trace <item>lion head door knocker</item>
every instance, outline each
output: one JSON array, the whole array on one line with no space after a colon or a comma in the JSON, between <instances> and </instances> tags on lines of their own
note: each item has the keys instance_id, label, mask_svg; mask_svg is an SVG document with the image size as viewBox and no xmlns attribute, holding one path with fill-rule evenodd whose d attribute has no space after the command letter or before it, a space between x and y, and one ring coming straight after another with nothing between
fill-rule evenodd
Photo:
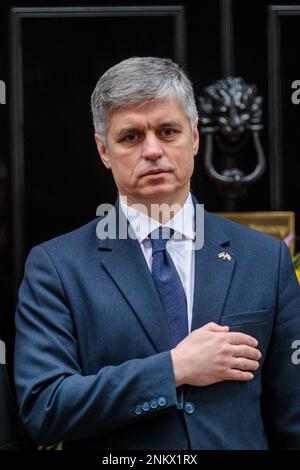
<instances>
[{"instance_id":1,"label":"lion head door knocker","mask_svg":"<svg viewBox=\"0 0 300 470\"><path fill-rule=\"evenodd\" d=\"M209 176L216 184L221 193L227 199L227 208L234 209L234 201L244 195L249 185L254 183L263 175L265 168L265 157L259 134L263 127L261 122L262 116L262 97L257 96L256 85L247 85L242 78L228 77L226 79L220 80L204 89L203 96L199 97L200 130L206 137L204 147L204 165Z\"/></svg>"}]
</instances>

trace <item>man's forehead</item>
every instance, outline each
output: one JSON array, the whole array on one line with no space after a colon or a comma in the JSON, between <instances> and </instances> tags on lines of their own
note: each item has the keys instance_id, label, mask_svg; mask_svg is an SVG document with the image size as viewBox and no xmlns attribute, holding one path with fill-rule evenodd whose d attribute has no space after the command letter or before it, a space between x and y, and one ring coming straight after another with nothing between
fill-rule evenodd
<instances>
[{"instance_id":1,"label":"man's forehead","mask_svg":"<svg viewBox=\"0 0 300 470\"><path fill-rule=\"evenodd\" d=\"M125 126L127 127L134 126L140 122L141 124L141 119L147 120L148 119L154 120L157 124L170 124L175 125L180 123L183 118L187 119L178 102L174 99L163 100L159 99L141 103L131 104L114 109L110 112L109 119L109 125L111 124L115 127Z\"/></svg>"}]
</instances>

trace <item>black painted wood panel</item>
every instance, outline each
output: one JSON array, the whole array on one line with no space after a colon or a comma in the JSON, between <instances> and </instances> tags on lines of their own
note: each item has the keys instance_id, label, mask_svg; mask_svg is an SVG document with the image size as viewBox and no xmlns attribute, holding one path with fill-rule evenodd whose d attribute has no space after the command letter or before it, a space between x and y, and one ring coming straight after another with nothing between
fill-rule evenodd
<instances>
[{"instance_id":1,"label":"black painted wood panel","mask_svg":"<svg viewBox=\"0 0 300 470\"><path fill-rule=\"evenodd\" d=\"M229 74L241 75L247 83L257 85L259 94L263 96L264 128L262 140L267 160L267 174L238 202L238 210L260 210L283 209L296 211L297 229L299 234L300 204L298 195L300 167L298 155L298 127L300 106L292 103L292 82L300 79L299 61L300 1L241 0L167 1L112 1L92 0L87 3L91 9L89 15L71 15L70 11L63 17L48 17L50 6L54 15L58 6L73 9L83 6L85 2L66 0L61 2L47 1L8 0L0 4L0 80L4 80L7 86L6 105L0 105L0 141L1 179L0 300L3 312L0 327L6 340L11 336L15 295L22 273L24 256L34 244L81 225L93 217L98 204L104 201L112 202L116 194L113 180L100 164L93 140L93 132L89 104L89 98L98 77L110 65L133 54L167 55L183 63L194 83L196 97L205 86ZM204 172L203 145L197 158L192 184L195 193L208 210L218 211L224 210L224 201ZM32 18L32 12L22 19L14 17L13 23L8 22L11 9L27 7L48 8L42 18L40 12ZM92 11L109 8L106 15L95 16ZM163 7L164 14L151 13L151 8ZM126 15L119 13L130 6ZM120 8L112 14L112 6ZM251 153L244 158L251 159Z\"/></svg>"}]
</instances>

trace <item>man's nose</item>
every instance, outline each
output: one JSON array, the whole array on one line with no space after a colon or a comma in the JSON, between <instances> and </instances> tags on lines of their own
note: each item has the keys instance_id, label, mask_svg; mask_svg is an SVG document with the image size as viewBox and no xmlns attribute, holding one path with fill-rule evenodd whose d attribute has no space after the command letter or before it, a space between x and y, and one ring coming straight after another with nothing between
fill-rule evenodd
<instances>
[{"instance_id":1,"label":"man's nose","mask_svg":"<svg viewBox=\"0 0 300 470\"><path fill-rule=\"evenodd\" d=\"M144 141L143 140L142 154L144 158L152 159L156 159L163 155L163 150L161 144L159 140L156 135L151 134L147 135L146 134Z\"/></svg>"}]
</instances>

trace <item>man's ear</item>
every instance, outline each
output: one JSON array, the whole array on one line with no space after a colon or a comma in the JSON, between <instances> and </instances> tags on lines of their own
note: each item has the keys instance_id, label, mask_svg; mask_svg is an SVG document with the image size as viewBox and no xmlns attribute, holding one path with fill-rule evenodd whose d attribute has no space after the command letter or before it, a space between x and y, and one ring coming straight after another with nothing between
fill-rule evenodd
<instances>
[{"instance_id":1,"label":"man's ear","mask_svg":"<svg viewBox=\"0 0 300 470\"><path fill-rule=\"evenodd\" d=\"M199 120L198 117L197 117L194 123L193 130L193 144L194 156L198 153L199 145L199 137L198 124Z\"/></svg>"},{"instance_id":2,"label":"man's ear","mask_svg":"<svg viewBox=\"0 0 300 470\"><path fill-rule=\"evenodd\" d=\"M107 149L107 147L104 143L100 135L96 133L95 135L94 135L98 152L103 163L107 169L111 169L111 165L110 160L109 153Z\"/></svg>"}]
</instances>

